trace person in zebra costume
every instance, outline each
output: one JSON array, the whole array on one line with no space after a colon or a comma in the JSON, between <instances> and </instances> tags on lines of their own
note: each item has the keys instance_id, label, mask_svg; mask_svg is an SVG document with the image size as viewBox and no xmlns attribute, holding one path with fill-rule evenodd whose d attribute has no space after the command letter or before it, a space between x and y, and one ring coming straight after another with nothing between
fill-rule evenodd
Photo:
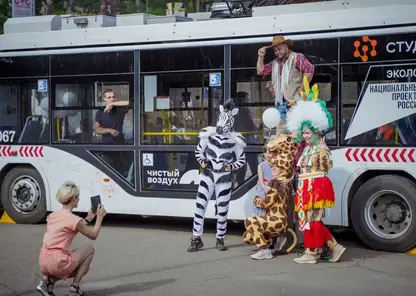
<instances>
[{"instance_id":1,"label":"person in zebra costume","mask_svg":"<svg viewBox=\"0 0 416 296\"><path fill-rule=\"evenodd\" d=\"M203 231L204 221L208 203L215 190L216 198L215 213L217 217L216 248L222 252L228 249L224 243L224 239L227 229L227 219L230 199L232 191L232 173L244 166L246 162L246 158L244 150L246 146L246 140L241 134L233 130L234 122L234 117L238 112L238 108L235 108L234 102L230 99L223 104L219 106L220 114L219 114L216 126L209 126L201 130L199 135L200 141L195 151L196 159L203 168L196 198L196 207L193 224L193 235L187 252L196 252L204 246L201 237Z\"/></svg>"}]
</instances>

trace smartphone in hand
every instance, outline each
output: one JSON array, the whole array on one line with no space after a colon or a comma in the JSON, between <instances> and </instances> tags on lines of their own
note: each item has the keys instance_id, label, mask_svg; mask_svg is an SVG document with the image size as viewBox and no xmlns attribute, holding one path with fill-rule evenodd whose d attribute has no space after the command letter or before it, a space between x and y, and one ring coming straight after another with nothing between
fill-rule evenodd
<instances>
[{"instance_id":1,"label":"smartphone in hand","mask_svg":"<svg viewBox=\"0 0 416 296\"><path fill-rule=\"evenodd\" d=\"M91 210L93 214L96 214L98 206L99 206L100 203L101 205L101 200L100 195L95 195L97 196L93 196L89 199L91 199Z\"/></svg>"}]
</instances>

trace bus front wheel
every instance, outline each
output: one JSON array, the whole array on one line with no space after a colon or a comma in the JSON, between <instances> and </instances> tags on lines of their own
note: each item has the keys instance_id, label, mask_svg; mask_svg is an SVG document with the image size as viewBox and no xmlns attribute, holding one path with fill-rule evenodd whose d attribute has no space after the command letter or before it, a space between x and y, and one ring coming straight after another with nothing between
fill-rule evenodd
<instances>
[{"instance_id":1,"label":"bus front wheel","mask_svg":"<svg viewBox=\"0 0 416 296\"><path fill-rule=\"evenodd\" d=\"M35 224L41 222L45 217L47 213L45 189L43 180L37 170L33 168L24 166L17 166L9 171L4 178L1 189L1 201L4 209L11 218L18 224Z\"/></svg>"},{"instance_id":2,"label":"bus front wheel","mask_svg":"<svg viewBox=\"0 0 416 296\"><path fill-rule=\"evenodd\" d=\"M416 184L410 180L404 177L396 175L380 175L369 180L361 186L355 195L352 202L351 215L354 230L362 241L369 247L375 250L391 252L405 252L416 246Z\"/></svg>"}]
</instances>

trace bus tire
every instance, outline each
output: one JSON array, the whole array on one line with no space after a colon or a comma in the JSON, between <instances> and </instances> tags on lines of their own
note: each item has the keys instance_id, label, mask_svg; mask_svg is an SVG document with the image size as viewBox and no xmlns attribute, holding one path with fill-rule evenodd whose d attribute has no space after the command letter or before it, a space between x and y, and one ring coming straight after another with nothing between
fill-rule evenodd
<instances>
[{"instance_id":1,"label":"bus tire","mask_svg":"<svg viewBox=\"0 0 416 296\"><path fill-rule=\"evenodd\" d=\"M46 198L45 186L42 178L36 169L24 166L17 166L9 171L4 178L1 189L1 201L4 209L10 217L18 224L35 224L43 221L47 213Z\"/></svg>"},{"instance_id":2,"label":"bus tire","mask_svg":"<svg viewBox=\"0 0 416 296\"><path fill-rule=\"evenodd\" d=\"M416 246L416 184L410 180L404 177L396 175L380 175L369 180L361 186L353 198L351 212L351 216L353 227L355 231L364 244L374 250L392 252L405 252Z\"/></svg>"}]
</instances>

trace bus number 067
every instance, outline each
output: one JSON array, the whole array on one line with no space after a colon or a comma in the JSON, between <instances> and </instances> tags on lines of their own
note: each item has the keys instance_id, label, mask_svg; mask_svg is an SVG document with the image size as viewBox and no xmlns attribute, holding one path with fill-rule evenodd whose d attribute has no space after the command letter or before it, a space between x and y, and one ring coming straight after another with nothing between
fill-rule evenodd
<instances>
[{"instance_id":1,"label":"bus number 067","mask_svg":"<svg viewBox=\"0 0 416 296\"><path fill-rule=\"evenodd\" d=\"M4 131L0 131L0 142L4 142L6 143L13 142L15 134L15 131L11 130L6 130Z\"/></svg>"}]
</instances>

